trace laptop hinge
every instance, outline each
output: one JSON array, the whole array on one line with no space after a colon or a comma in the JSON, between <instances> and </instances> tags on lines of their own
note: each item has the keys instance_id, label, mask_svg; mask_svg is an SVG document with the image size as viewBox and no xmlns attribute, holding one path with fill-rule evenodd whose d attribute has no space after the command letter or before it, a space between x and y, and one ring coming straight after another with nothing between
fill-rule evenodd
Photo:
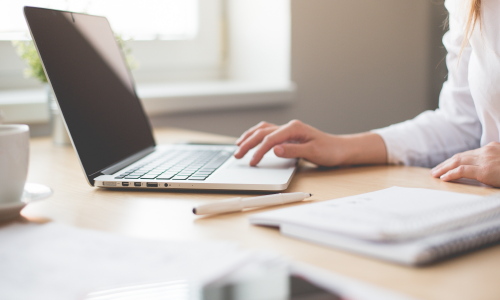
<instances>
[{"instance_id":1,"label":"laptop hinge","mask_svg":"<svg viewBox=\"0 0 500 300\"><path fill-rule=\"evenodd\" d=\"M141 151L119 162L107 168L100 171L99 173L101 173L105 175L110 175L116 172L141 159L151 153L155 151L155 147L153 146L152 146Z\"/></svg>"}]
</instances>

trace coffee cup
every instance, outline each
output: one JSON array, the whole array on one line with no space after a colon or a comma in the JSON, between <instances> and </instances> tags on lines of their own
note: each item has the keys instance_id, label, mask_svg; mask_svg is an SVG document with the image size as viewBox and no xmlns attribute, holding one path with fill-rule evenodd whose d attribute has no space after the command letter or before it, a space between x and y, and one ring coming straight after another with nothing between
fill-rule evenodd
<instances>
[{"instance_id":1,"label":"coffee cup","mask_svg":"<svg viewBox=\"0 0 500 300\"><path fill-rule=\"evenodd\" d=\"M23 193L28 171L29 157L29 127L26 125L0 125L0 207L16 206L21 205Z\"/></svg>"}]
</instances>

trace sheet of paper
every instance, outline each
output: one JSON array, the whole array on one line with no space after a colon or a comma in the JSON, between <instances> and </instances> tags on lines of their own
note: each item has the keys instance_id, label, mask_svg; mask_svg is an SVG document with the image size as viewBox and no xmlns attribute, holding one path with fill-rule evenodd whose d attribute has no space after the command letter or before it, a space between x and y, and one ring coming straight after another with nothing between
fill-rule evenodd
<instances>
[{"instance_id":1,"label":"sheet of paper","mask_svg":"<svg viewBox=\"0 0 500 300\"><path fill-rule=\"evenodd\" d=\"M224 275L233 270L246 259L249 254L238 249L237 244L226 242L181 242L134 239L109 233L76 228L56 223L50 223L45 225L33 224L14 224L0 228L0 299L18 300L16 299L60 300L84 299L88 293L116 286L177 280L203 283Z\"/></svg>"}]
</instances>

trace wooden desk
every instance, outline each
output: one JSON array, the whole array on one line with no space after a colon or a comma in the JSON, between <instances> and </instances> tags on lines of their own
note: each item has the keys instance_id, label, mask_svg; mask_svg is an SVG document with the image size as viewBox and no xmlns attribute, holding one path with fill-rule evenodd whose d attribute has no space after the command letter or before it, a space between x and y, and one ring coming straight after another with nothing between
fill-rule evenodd
<instances>
[{"instance_id":1,"label":"wooden desk","mask_svg":"<svg viewBox=\"0 0 500 300\"><path fill-rule=\"evenodd\" d=\"M191 211L194 205L234 196L235 193L217 192L132 191L91 188L85 180L75 153L72 148L53 147L49 138L33 138L31 144L31 163L28 181L46 184L56 191L51 198L27 206L22 212L25 217L34 221L52 220L80 227L108 231L142 238L191 240L224 239L240 242L244 247L272 249L300 261L304 262L422 299L500 299L500 246L495 246L430 266L421 268L410 268L327 248L281 236L276 229L251 226L247 220L248 212L205 217L194 216ZM392 186L419 187L484 195L496 192L496 189L453 183L445 183L430 177L428 169L411 167L389 166L375 166L321 170L304 163L287 191L301 191L314 193L313 201L320 201L374 191ZM232 138L173 129L156 130L157 143L166 143L184 140L232 142Z\"/></svg>"}]
</instances>

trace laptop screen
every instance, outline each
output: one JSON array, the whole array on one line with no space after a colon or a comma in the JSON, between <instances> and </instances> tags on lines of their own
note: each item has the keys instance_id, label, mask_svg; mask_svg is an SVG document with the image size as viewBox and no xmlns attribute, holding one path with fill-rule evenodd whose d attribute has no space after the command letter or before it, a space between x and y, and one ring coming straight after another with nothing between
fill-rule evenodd
<instances>
[{"instance_id":1,"label":"laptop screen","mask_svg":"<svg viewBox=\"0 0 500 300\"><path fill-rule=\"evenodd\" d=\"M29 7L25 7L25 16L63 115L75 147L87 176L94 174L142 150L155 145L148 119L135 92L132 78L106 18L74 13Z\"/></svg>"}]
</instances>

